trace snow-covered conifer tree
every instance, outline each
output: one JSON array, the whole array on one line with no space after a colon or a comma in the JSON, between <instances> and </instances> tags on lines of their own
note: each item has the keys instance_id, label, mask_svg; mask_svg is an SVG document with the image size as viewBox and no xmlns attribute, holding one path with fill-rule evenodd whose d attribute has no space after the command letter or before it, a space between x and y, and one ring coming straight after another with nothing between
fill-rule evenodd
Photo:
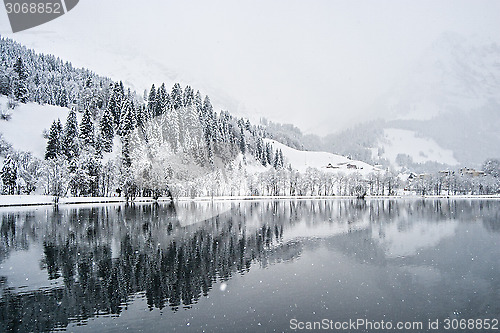
<instances>
[{"instance_id":1,"label":"snow-covered conifer tree","mask_svg":"<svg viewBox=\"0 0 500 333\"><path fill-rule=\"evenodd\" d=\"M274 164L274 160L272 148L270 144L268 143L266 143L266 149L265 153L266 161L267 164L272 166Z\"/></svg>"},{"instance_id":2,"label":"snow-covered conifer tree","mask_svg":"<svg viewBox=\"0 0 500 333\"><path fill-rule=\"evenodd\" d=\"M204 103L203 101L202 111L203 117L205 121L203 125L204 125L204 130L205 138L207 145L211 145L215 139L215 135L216 127L214 114L212 105L208 96L205 96Z\"/></svg>"},{"instance_id":3,"label":"snow-covered conifer tree","mask_svg":"<svg viewBox=\"0 0 500 333\"><path fill-rule=\"evenodd\" d=\"M130 100L126 99L123 104L121 114L120 134L123 138L124 137L128 135L135 129L136 125L136 119L134 106Z\"/></svg>"},{"instance_id":4,"label":"snow-covered conifer tree","mask_svg":"<svg viewBox=\"0 0 500 333\"><path fill-rule=\"evenodd\" d=\"M45 155L45 159L50 159L55 158L61 154L62 150L62 141L61 143L62 135L62 126L59 118L57 121L53 121L49 133L47 145Z\"/></svg>"},{"instance_id":5,"label":"snow-covered conifer tree","mask_svg":"<svg viewBox=\"0 0 500 333\"><path fill-rule=\"evenodd\" d=\"M1 172L1 176L4 187L4 193L10 195L15 194L16 183L18 174L17 166L14 160L11 155L8 155L4 162Z\"/></svg>"},{"instance_id":6,"label":"snow-covered conifer tree","mask_svg":"<svg viewBox=\"0 0 500 333\"><path fill-rule=\"evenodd\" d=\"M198 90L195 95L194 100L194 104L198 114L202 123L205 121L205 117L203 111L203 102L201 94L199 90Z\"/></svg>"},{"instance_id":7,"label":"snow-covered conifer tree","mask_svg":"<svg viewBox=\"0 0 500 333\"><path fill-rule=\"evenodd\" d=\"M114 119L114 123L116 127L119 126L120 120L120 116L121 108L123 97L122 91L119 83L115 83L112 91L111 94L107 107L112 114Z\"/></svg>"},{"instance_id":8,"label":"snow-covered conifer tree","mask_svg":"<svg viewBox=\"0 0 500 333\"><path fill-rule=\"evenodd\" d=\"M188 85L185 89L184 91L183 100L183 105L186 107L193 105L194 101L194 92L192 88Z\"/></svg>"},{"instance_id":9,"label":"snow-covered conifer tree","mask_svg":"<svg viewBox=\"0 0 500 333\"><path fill-rule=\"evenodd\" d=\"M94 126L92 118L92 114L90 109L85 109L83 114L82 121L80 125L80 138L83 146L92 146L94 142Z\"/></svg>"},{"instance_id":10,"label":"snow-covered conifer tree","mask_svg":"<svg viewBox=\"0 0 500 333\"><path fill-rule=\"evenodd\" d=\"M173 109L176 110L182 107L183 105L183 92L181 87L179 83L175 83L172 89L171 95L170 95L173 106Z\"/></svg>"},{"instance_id":11,"label":"snow-covered conifer tree","mask_svg":"<svg viewBox=\"0 0 500 333\"><path fill-rule=\"evenodd\" d=\"M158 88L156 96L156 101L154 117L157 117L161 115L166 111L167 103L167 98L168 94L164 83L162 83L162 85Z\"/></svg>"},{"instance_id":12,"label":"snow-covered conifer tree","mask_svg":"<svg viewBox=\"0 0 500 333\"><path fill-rule=\"evenodd\" d=\"M27 73L21 57L18 57L18 59L14 66L14 70L17 74L17 78L15 79L14 90L14 95L16 99L20 102L25 103L28 101L28 95L29 95L27 83Z\"/></svg>"},{"instance_id":13,"label":"snow-covered conifer tree","mask_svg":"<svg viewBox=\"0 0 500 333\"><path fill-rule=\"evenodd\" d=\"M0 65L0 94L5 95L9 95L11 91L10 82L11 78L10 80L11 75L9 70L7 70L4 66Z\"/></svg>"},{"instance_id":14,"label":"snow-covered conifer tree","mask_svg":"<svg viewBox=\"0 0 500 333\"><path fill-rule=\"evenodd\" d=\"M154 84L152 84L148 97L147 109L148 115L148 120L155 116L156 116L157 98L156 89Z\"/></svg>"},{"instance_id":15,"label":"snow-covered conifer tree","mask_svg":"<svg viewBox=\"0 0 500 333\"><path fill-rule=\"evenodd\" d=\"M69 161L76 157L79 153L79 144L78 127L75 109L71 109L68 114L65 126L62 141L62 148Z\"/></svg>"},{"instance_id":16,"label":"snow-covered conifer tree","mask_svg":"<svg viewBox=\"0 0 500 333\"><path fill-rule=\"evenodd\" d=\"M243 128L241 128L240 133L240 150L243 155L245 155L246 151L246 143L245 136Z\"/></svg>"},{"instance_id":17,"label":"snow-covered conifer tree","mask_svg":"<svg viewBox=\"0 0 500 333\"><path fill-rule=\"evenodd\" d=\"M263 166L267 166L267 157L265 153L265 147L262 138L259 137L257 140L256 147L256 153L255 153L257 158L262 164Z\"/></svg>"},{"instance_id":18,"label":"snow-covered conifer tree","mask_svg":"<svg viewBox=\"0 0 500 333\"><path fill-rule=\"evenodd\" d=\"M275 168L278 169L282 169L284 167L283 154L281 149L278 149L275 155Z\"/></svg>"},{"instance_id":19,"label":"snow-covered conifer tree","mask_svg":"<svg viewBox=\"0 0 500 333\"><path fill-rule=\"evenodd\" d=\"M102 141L102 145L103 151L109 153L112 151L114 134L113 119L112 113L109 109L105 109L102 117L100 123L100 128Z\"/></svg>"}]
</instances>

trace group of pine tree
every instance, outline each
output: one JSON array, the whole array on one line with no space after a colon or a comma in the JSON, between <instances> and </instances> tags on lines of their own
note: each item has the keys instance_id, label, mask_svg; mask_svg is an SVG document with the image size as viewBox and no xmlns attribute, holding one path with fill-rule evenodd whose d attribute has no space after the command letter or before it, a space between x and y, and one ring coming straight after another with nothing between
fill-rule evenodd
<instances>
[{"instance_id":1,"label":"group of pine tree","mask_svg":"<svg viewBox=\"0 0 500 333\"><path fill-rule=\"evenodd\" d=\"M240 154L253 154L264 166L269 165L278 169L283 167L283 156L280 150L273 151L272 146L263 142L266 133L262 127L254 126L247 120L234 117L225 111L215 112L208 96L202 97L201 93L187 86L183 89L178 82L168 91L164 83L157 88L154 84L141 98L121 83L97 75L85 69L76 69L71 64L51 55L38 54L9 39L1 38L0 43L1 58L0 65L0 93L19 103L33 102L68 107L69 113L64 123L59 119L54 122L46 134L47 144L43 166L46 174L36 176L46 178L46 193L99 196L122 191L127 195L161 195L174 179L186 180L199 174L205 174L223 168ZM5 194L19 192L18 179L20 171L19 154L7 149L3 153L6 157L2 173ZM32 190L37 186L31 183L28 189Z\"/></svg>"}]
</instances>

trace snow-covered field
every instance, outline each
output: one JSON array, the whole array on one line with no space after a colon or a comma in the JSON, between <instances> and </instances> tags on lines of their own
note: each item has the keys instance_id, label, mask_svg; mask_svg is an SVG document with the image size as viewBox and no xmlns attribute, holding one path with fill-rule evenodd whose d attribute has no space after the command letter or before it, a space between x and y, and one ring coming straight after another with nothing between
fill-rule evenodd
<instances>
[{"instance_id":1,"label":"snow-covered field","mask_svg":"<svg viewBox=\"0 0 500 333\"><path fill-rule=\"evenodd\" d=\"M415 163L436 162L451 165L457 165L458 163L454 156L452 151L441 147L432 139L419 137L414 131L393 128L384 129L384 139L381 145L383 152L382 157L388 159L392 165L397 165L396 158L398 154L405 154L410 156Z\"/></svg>"},{"instance_id":2,"label":"snow-covered field","mask_svg":"<svg viewBox=\"0 0 500 333\"><path fill-rule=\"evenodd\" d=\"M53 204L55 200L54 196L40 195L0 195L0 207L13 206L25 206L44 205ZM58 204L74 204L97 203L125 203L126 201L124 197L63 197L58 200ZM151 198L137 197L134 202L150 202L155 201ZM161 198L158 200L171 200L168 198Z\"/></svg>"},{"instance_id":3,"label":"snow-covered field","mask_svg":"<svg viewBox=\"0 0 500 333\"><path fill-rule=\"evenodd\" d=\"M2 133L6 141L12 144L15 149L19 150L32 152L35 157L43 158L47 142L43 137L43 130L49 130L53 121L59 118L64 125L68 112L67 108L49 105L41 105L34 103L28 103L26 104L21 103L13 110L8 110L11 115L11 119L7 121L5 120L0 120L0 133ZM0 110L7 110L7 97L2 95L0 98Z\"/></svg>"},{"instance_id":4,"label":"snow-covered field","mask_svg":"<svg viewBox=\"0 0 500 333\"><path fill-rule=\"evenodd\" d=\"M348 159L347 157L326 152L304 151L297 150L287 146L274 140L266 139L265 142L269 142L275 150L280 148L283 154L285 165L291 164L292 168L297 170L300 172L305 172L307 168L312 167L323 171L348 173L359 172L362 176L374 171L380 171L380 169L374 167L364 162Z\"/></svg>"},{"instance_id":5,"label":"snow-covered field","mask_svg":"<svg viewBox=\"0 0 500 333\"><path fill-rule=\"evenodd\" d=\"M37 205L41 205L50 204L54 202L54 198L52 196L38 195L0 195L0 207L5 206L18 206Z\"/></svg>"}]
</instances>

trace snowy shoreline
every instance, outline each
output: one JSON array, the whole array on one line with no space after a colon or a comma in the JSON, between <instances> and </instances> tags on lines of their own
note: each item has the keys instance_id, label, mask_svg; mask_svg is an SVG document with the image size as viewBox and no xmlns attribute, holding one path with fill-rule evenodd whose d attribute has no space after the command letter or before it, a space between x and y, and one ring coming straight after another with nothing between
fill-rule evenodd
<instances>
[{"instance_id":1,"label":"snowy shoreline","mask_svg":"<svg viewBox=\"0 0 500 333\"><path fill-rule=\"evenodd\" d=\"M183 202L229 201L268 200L307 200L356 199L356 196L221 196L219 197L198 197L194 198L186 197L181 197L174 199L174 201ZM47 205L55 205L55 197L43 195L0 195L0 207L32 206ZM500 199L500 195L437 195L427 196L410 195L406 196L366 196L365 199L496 199ZM126 203L125 197L65 197L59 198L58 205L80 204ZM133 200L134 203L170 202L170 198L166 197L160 197L157 201L149 197L138 197Z\"/></svg>"},{"instance_id":2,"label":"snowy shoreline","mask_svg":"<svg viewBox=\"0 0 500 333\"><path fill-rule=\"evenodd\" d=\"M55 196L37 195L0 195L0 207L21 206L28 206L51 205L55 204ZM59 205L71 204L116 203L126 203L126 199L123 197L63 197L58 200ZM139 197L135 198L134 202L155 202L152 198ZM159 198L159 201L169 201L169 198Z\"/></svg>"}]
</instances>

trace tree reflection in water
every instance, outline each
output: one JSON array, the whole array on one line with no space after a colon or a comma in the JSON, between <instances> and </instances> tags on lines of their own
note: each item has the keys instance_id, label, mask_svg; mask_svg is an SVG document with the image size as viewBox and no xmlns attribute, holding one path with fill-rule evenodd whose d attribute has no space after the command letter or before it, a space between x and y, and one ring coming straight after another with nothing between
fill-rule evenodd
<instances>
[{"instance_id":1,"label":"tree reflection in water","mask_svg":"<svg viewBox=\"0 0 500 333\"><path fill-rule=\"evenodd\" d=\"M311 226L328 223L346 226L347 230L358 223L373 224L390 223L398 216L401 229L411 221L424 217L429 220L429 211L433 212L437 222L444 217L470 219L484 215L483 223L493 222L487 228L498 232L498 211L495 205L487 202L461 201L386 201L329 200L298 201L275 201L219 203L159 204L78 208L73 207L31 210L7 211L1 214L1 229L0 263L5 261L13 252L27 249L34 243L42 244L43 259L39 266L46 271L49 281L56 281L47 287L28 291L8 286L8 277L0 275L0 330L17 332L46 331L65 327L71 322L80 322L97 315L120 315L138 293L144 295L150 309L167 307L176 312L180 308L189 308L203 296L208 295L215 282L229 280L232 275L248 272L254 263L264 266L277 262L292 260L300 256L304 243L297 239L284 241L284 233L299 222ZM202 221L188 221L190 215L209 210L219 212Z\"/></svg>"}]
</instances>

